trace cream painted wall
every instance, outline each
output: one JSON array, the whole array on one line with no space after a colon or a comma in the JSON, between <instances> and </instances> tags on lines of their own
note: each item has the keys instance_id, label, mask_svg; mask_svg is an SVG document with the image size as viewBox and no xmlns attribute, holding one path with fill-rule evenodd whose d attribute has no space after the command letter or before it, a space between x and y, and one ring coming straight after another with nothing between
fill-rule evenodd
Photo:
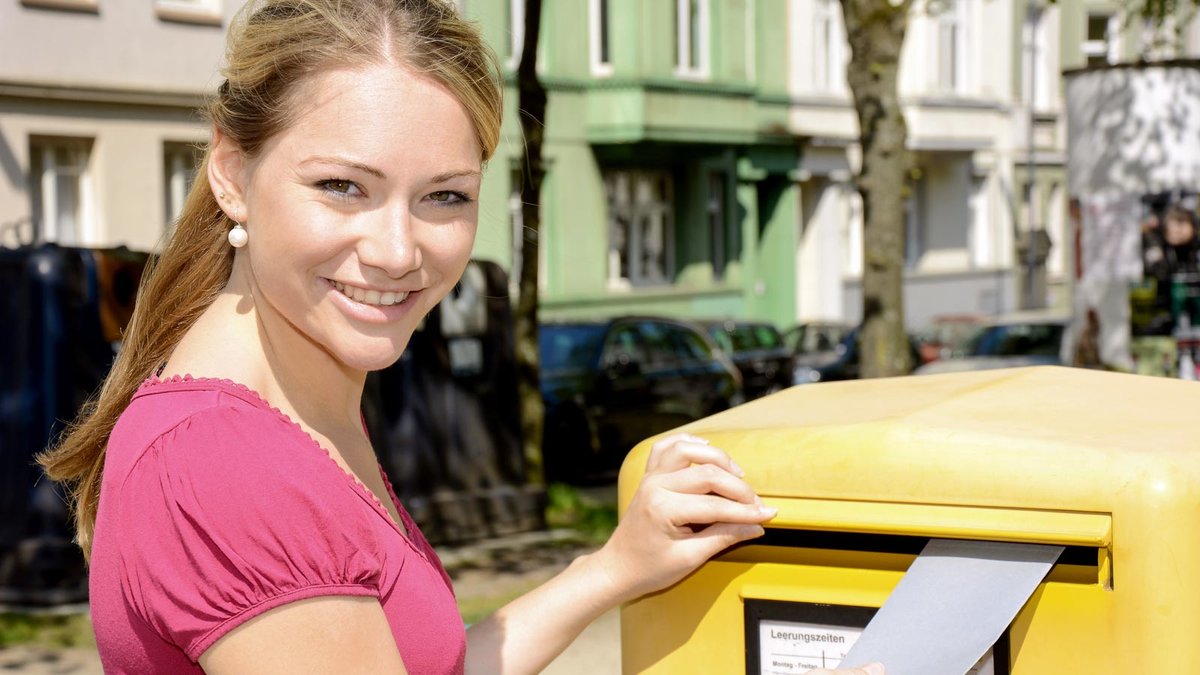
<instances>
[{"instance_id":1,"label":"cream painted wall","mask_svg":"<svg viewBox=\"0 0 1200 675\"><path fill-rule=\"evenodd\" d=\"M0 182L0 224L30 216L31 206L27 178L30 168L30 136L47 137L87 138L93 141L88 168L96 199L93 228L83 244L91 246L112 246L124 244L136 249L151 250L165 231L163 149L166 142L194 143L207 140L208 130L190 110L36 101L13 101L0 99L0 152L5 156L3 178Z\"/></svg>"},{"instance_id":2,"label":"cream painted wall","mask_svg":"<svg viewBox=\"0 0 1200 675\"><path fill-rule=\"evenodd\" d=\"M210 90L217 83L217 70L223 55L224 36L228 21L242 4L237 0L221 0L223 20L220 25L163 20L156 11L156 0L98 0L97 12L71 11L26 5L18 0L0 1L0 25L4 38L0 42L0 82L13 82L175 92L200 92Z\"/></svg>"}]
</instances>

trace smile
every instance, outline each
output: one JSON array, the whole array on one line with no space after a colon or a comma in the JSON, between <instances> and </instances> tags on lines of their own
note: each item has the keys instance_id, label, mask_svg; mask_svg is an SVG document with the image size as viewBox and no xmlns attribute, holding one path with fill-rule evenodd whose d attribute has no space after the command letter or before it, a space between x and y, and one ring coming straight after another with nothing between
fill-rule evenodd
<instances>
[{"instance_id":1,"label":"smile","mask_svg":"<svg viewBox=\"0 0 1200 675\"><path fill-rule=\"evenodd\" d=\"M339 292L358 303L377 306L389 306L402 303L409 295L408 291L394 292L383 292L365 289L345 284L334 280L329 280L334 288Z\"/></svg>"}]
</instances>

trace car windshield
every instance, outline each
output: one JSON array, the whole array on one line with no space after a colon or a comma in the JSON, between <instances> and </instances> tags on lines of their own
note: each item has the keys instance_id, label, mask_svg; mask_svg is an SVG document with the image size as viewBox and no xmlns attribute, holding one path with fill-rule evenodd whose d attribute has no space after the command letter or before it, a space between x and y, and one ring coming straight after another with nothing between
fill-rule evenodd
<instances>
[{"instance_id":1,"label":"car windshield","mask_svg":"<svg viewBox=\"0 0 1200 675\"><path fill-rule=\"evenodd\" d=\"M542 369L547 371L588 368L593 365L606 331L606 326L602 324L543 324L539 330L539 350Z\"/></svg>"},{"instance_id":2,"label":"car windshield","mask_svg":"<svg viewBox=\"0 0 1200 675\"><path fill-rule=\"evenodd\" d=\"M844 338L848 331L846 327L835 325L807 324L792 329L783 337L788 348L795 352L807 354L833 351Z\"/></svg>"},{"instance_id":3,"label":"car windshield","mask_svg":"<svg viewBox=\"0 0 1200 675\"><path fill-rule=\"evenodd\" d=\"M1041 323L1025 324L1006 324L990 326L979 332L968 344L966 352L972 356L1058 356L1064 330L1063 324Z\"/></svg>"}]
</instances>

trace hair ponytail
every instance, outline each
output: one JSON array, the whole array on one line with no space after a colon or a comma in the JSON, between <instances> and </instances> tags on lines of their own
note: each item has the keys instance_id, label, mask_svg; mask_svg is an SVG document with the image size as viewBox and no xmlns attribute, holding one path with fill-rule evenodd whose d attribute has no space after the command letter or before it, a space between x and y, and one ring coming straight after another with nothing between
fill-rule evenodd
<instances>
[{"instance_id":1,"label":"hair ponytail","mask_svg":"<svg viewBox=\"0 0 1200 675\"><path fill-rule=\"evenodd\" d=\"M497 59L475 30L444 0L250 0L230 28L223 81L206 112L213 125L236 144L247 158L257 155L265 142L290 124L300 102L294 99L298 84L325 68L373 63L403 65L446 86L456 96L472 120L484 162L492 155L499 141L503 99ZM228 282L233 262L233 249L227 244L226 231L234 224L224 215L206 180L210 154L206 152L173 234L160 257L152 262L144 277L132 319L124 335L122 349L100 391L83 408L56 445L37 458L51 479L68 484L74 504L77 540L87 558L90 554L107 443L117 420L140 385L171 353Z\"/></svg>"},{"instance_id":2,"label":"hair ponytail","mask_svg":"<svg viewBox=\"0 0 1200 675\"><path fill-rule=\"evenodd\" d=\"M57 445L37 458L49 478L69 485L75 514L76 540L88 558L99 499L100 485L107 441L117 420L142 382L165 361L186 332L227 283L234 256L224 237L229 223L204 179L207 154L169 242L161 255L150 262L139 292L133 316L124 334L121 349L99 392L82 407L76 420L65 431Z\"/></svg>"}]
</instances>

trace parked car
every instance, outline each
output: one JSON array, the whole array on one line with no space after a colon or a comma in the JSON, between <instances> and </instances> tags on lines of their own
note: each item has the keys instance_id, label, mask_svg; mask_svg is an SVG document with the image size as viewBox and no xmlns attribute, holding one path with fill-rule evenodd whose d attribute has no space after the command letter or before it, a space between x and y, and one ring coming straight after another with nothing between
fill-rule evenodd
<instances>
[{"instance_id":1,"label":"parked car","mask_svg":"<svg viewBox=\"0 0 1200 675\"><path fill-rule=\"evenodd\" d=\"M928 326L917 334L917 341L922 364L953 357L957 352L960 356L966 343L977 334L988 319L985 315L973 314L948 314L934 317Z\"/></svg>"},{"instance_id":2,"label":"parked car","mask_svg":"<svg viewBox=\"0 0 1200 675\"><path fill-rule=\"evenodd\" d=\"M793 381L796 385L832 381L858 379L860 375L860 326L849 331L836 346L833 351L808 355L802 355L796 358L793 373ZM914 366L919 363L919 353L915 340L908 338L911 362Z\"/></svg>"},{"instance_id":3,"label":"parked car","mask_svg":"<svg viewBox=\"0 0 1200 675\"><path fill-rule=\"evenodd\" d=\"M792 385L792 356L777 328L769 323L737 320L715 320L700 322L721 351L727 355L742 375L745 397L749 400L782 390Z\"/></svg>"},{"instance_id":4,"label":"parked car","mask_svg":"<svg viewBox=\"0 0 1200 675\"><path fill-rule=\"evenodd\" d=\"M832 353L853 328L850 324L828 321L802 323L784 332L783 336L785 344L791 351L795 357L799 357Z\"/></svg>"},{"instance_id":5,"label":"parked car","mask_svg":"<svg viewBox=\"0 0 1200 675\"><path fill-rule=\"evenodd\" d=\"M920 367L914 374L931 374L1001 368L1043 365L1062 365L1061 349L1069 317L1061 314L1025 313L987 321L981 328L964 346L961 353Z\"/></svg>"},{"instance_id":6,"label":"parked car","mask_svg":"<svg viewBox=\"0 0 1200 675\"><path fill-rule=\"evenodd\" d=\"M633 316L600 321L579 321L543 324L540 328L541 388L546 410L543 450L548 479L573 482L614 476L629 449L647 437L732 407L744 401L740 373L697 324L680 320Z\"/></svg>"}]
</instances>

